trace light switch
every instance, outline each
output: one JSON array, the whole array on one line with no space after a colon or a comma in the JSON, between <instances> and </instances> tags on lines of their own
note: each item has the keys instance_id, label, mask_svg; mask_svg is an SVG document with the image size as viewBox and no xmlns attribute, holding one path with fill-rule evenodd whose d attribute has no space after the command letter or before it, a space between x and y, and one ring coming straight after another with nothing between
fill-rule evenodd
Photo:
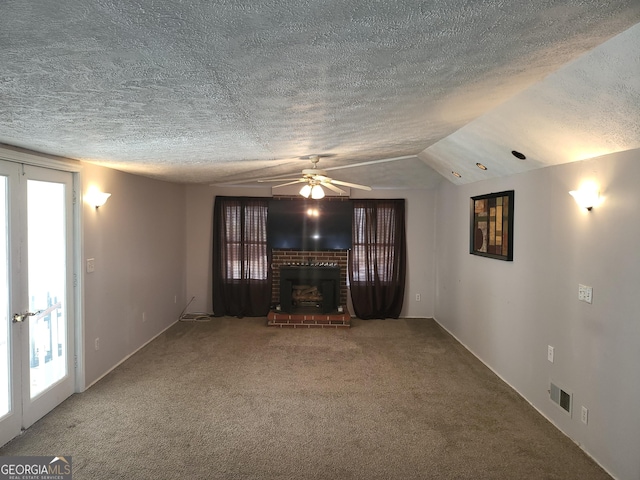
<instances>
[{"instance_id":1,"label":"light switch","mask_svg":"<svg viewBox=\"0 0 640 480\"><path fill-rule=\"evenodd\" d=\"M86 271L87 273L91 273L95 271L95 260L94 258L90 258L86 260Z\"/></svg>"}]
</instances>

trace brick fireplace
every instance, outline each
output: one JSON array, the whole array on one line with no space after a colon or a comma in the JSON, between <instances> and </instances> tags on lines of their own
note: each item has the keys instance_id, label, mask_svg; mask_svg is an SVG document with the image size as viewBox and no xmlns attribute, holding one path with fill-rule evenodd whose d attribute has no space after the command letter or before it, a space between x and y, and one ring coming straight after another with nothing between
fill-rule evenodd
<instances>
[{"instance_id":1,"label":"brick fireplace","mask_svg":"<svg viewBox=\"0 0 640 480\"><path fill-rule=\"evenodd\" d=\"M306 265L280 266L280 299L279 304L283 312L290 313L315 312L318 308L322 314L337 312L339 307L340 267L334 264L316 264L311 262Z\"/></svg>"},{"instance_id":2,"label":"brick fireplace","mask_svg":"<svg viewBox=\"0 0 640 480\"><path fill-rule=\"evenodd\" d=\"M268 325L279 327L308 328L314 327L325 328L350 327L350 316L347 310L347 276L348 250L330 251L298 251L273 249L272 254L272 304L279 306L280 310L271 310L268 316ZM282 288L288 289L284 294L286 304L283 309L281 304ZM293 297L302 294L309 295L301 298L307 302L293 301ZM338 306L343 312L336 311Z\"/></svg>"},{"instance_id":3,"label":"brick fireplace","mask_svg":"<svg viewBox=\"0 0 640 480\"><path fill-rule=\"evenodd\" d=\"M272 253L272 304L276 305L280 303L280 267L285 266L329 264L335 264L339 269L339 293L338 304L346 308L347 300L347 277L348 251L344 250L334 251L303 251L281 250L274 249Z\"/></svg>"}]
</instances>

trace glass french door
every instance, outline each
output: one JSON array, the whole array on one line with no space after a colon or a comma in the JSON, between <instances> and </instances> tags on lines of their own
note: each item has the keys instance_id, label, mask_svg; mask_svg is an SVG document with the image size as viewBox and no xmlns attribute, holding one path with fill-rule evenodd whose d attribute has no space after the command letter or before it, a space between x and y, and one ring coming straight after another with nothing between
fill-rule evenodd
<instances>
[{"instance_id":1,"label":"glass french door","mask_svg":"<svg viewBox=\"0 0 640 480\"><path fill-rule=\"evenodd\" d=\"M0 161L0 446L47 413L73 393L75 379L74 374L73 249L73 177L71 173L39 167Z\"/></svg>"}]
</instances>

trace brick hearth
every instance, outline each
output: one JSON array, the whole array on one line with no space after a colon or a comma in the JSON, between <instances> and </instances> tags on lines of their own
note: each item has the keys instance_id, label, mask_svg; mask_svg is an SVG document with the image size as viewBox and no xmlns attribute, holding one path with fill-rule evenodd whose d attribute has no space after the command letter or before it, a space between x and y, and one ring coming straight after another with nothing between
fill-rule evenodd
<instances>
[{"instance_id":1,"label":"brick hearth","mask_svg":"<svg viewBox=\"0 0 640 480\"><path fill-rule=\"evenodd\" d=\"M351 319L349 313L335 314L290 314L271 311L268 315L268 326L284 328L349 328Z\"/></svg>"}]
</instances>

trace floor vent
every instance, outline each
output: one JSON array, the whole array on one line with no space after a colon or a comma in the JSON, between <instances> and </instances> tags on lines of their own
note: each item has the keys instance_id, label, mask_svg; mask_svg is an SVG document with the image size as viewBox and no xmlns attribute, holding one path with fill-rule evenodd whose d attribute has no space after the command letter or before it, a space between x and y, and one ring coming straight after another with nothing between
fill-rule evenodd
<instances>
[{"instance_id":1,"label":"floor vent","mask_svg":"<svg viewBox=\"0 0 640 480\"><path fill-rule=\"evenodd\" d=\"M567 391L551 382L549 391L551 400L558 405L570 415L571 415L572 411L572 395Z\"/></svg>"}]
</instances>

